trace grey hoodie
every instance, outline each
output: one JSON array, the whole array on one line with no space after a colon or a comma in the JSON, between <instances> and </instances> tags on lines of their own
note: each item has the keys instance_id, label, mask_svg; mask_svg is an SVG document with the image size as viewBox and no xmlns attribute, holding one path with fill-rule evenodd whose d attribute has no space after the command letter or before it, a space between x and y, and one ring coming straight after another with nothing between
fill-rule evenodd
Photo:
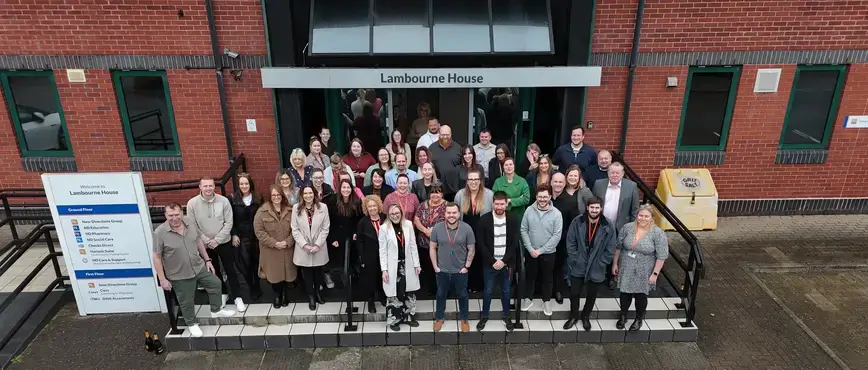
<instances>
[{"instance_id":1,"label":"grey hoodie","mask_svg":"<svg viewBox=\"0 0 868 370\"><path fill-rule=\"evenodd\" d=\"M233 214L232 205L226 197L216 193L210 200L206 200L201 194L190 199L187 204L187 215L195 221L196 225L200 232L202 240L214 239L220 244L228 243L231 239L231 231L233 224Z\"/></svg>"},{"instance_id":2,"label":"grey hoodie","mask_svg":"<svg viewBox=\"0 0 868 370\"><path fill-rule=\"evenodd\" d=\"M560 211L551 204L548 209L543 211L539 209L535 201L531 206L526 209L521 224L521 237L525 247L529 252L533 250L539 250L543 254L550 254L555 252L563 231L563 219Z\"/></svg>"}]
</instances>

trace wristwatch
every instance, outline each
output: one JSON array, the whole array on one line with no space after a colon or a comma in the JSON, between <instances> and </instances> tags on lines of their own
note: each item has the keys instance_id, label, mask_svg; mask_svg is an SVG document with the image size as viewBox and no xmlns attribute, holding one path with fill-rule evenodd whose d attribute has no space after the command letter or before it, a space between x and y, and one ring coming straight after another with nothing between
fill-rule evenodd
<instances>
[{"instance_id":1,"label":"wristwatch","mask_svg":"<svg viewBox=\"0 0 868 370\"><path fill-rule=\"evenodd\" d=\"M208 259L203 262L208 263L212 261L211 259Z\"/></svg>"}]
</instances>

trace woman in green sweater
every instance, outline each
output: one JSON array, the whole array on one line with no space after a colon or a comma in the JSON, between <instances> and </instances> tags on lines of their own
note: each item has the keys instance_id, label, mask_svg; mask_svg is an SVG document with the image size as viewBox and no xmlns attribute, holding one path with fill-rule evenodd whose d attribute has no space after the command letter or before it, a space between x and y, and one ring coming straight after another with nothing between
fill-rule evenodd
<instances>
[{"instance_id":1,"label":"woman in green sweater","mask_svg":"<svg viewBox=\"0 0 868 370\"><path fill-rule=\"evenodd\" d=\"M493 192L501 191L505 192L508 197L507 211L521 220L525 209L530 202L530 190L526 180L515 173L515 161L511 158L506 158L503 163L503 176L495 180L493 187Z\"/></svg>"}]
</instances>

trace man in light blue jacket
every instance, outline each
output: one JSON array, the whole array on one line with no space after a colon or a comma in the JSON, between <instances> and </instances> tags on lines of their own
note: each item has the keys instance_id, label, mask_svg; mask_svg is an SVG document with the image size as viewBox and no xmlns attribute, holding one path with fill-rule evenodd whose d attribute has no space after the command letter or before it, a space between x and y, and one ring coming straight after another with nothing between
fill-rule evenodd
<instances>
[{"instance_id":1,"label":"man in light blue jacket","mask_svg":"<svg viewBox=\"0 0 868 370\"><path fill-rule=\"evenodd\" d=\"M543 313L547 316L552 316L550 301L552 295L554 266L556 257L555 253L557 245L561 239L563 222L562 216L559 210L553 206L551 201L552 190L546 183L535 188L536 200L524 213L521 224L521 236L523 244L528 253L526 259L526 283L525 288L527 293L520 309L526 311L532 307L534 290L537 276L541 274L542 284Z\"/></svg>"}]
</instances>

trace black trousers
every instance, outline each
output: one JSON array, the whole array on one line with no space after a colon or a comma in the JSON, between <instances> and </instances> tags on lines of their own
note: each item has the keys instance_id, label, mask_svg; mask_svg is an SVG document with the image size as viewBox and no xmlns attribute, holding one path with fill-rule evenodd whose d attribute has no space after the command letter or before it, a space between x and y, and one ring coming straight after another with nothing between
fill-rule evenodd
<instances>
[{"instance_id":1,"label":"black trousers","mask_svg":"<svg viewBox=\"0 0 868 370\"><path fill-rule=\"evenodd\" d=\"M566 278L564 275L564 269L567 258L566 243L562 243L557 246L553 271L553 287L554 293L560 293L563 295L567 295L571 293L566 290Z\"/></svg>"},{"instance_id":2,"label":"black trousers","mask_svg":"<svg viewBox=\"0 0 868 370\"><path fill-rule=\"evenodd\" d=\"M620 293L620 300L621 314L626 315L631 305L634 298L636 302L636 318L644 318L646 311L648 303L648 299L647 294L641 293Z\"/></svg>"},{"instance_id":3,"label":"black trousers","mask_svg":"<svg viewBox=\"0 0 868 370\"><path fill-rule=\"evenodd\" d=\"M235 265L247 284L251 292L256 292L261 294L260 278L258 274L259 267L260 253L258 242L254 235L240 237L241 243L239 247L233 249L235 256Z\"/></svg>"},{"instance_id":4,"label":"black trousers","mask_svg":"<svg viewBox=\"0 0 868 370\"><path fill-rule=\"evenodd\" d=\"M484 279L483 272L485 268L482 258L479 253L475 254L470 268L468 272L468 289L473 291L480 292L484 290Z\"/></svg>"},{"instance_id":5,"label":"black trousers","mask_svg":"<svg viewBox=\"0 0 868 370\"><path fill-rule=\"evenodd\" d=\"M364 299L367 301L371 301L379 299L384 299L385 295L383 290L382 275L382 271L378 260L374 260L370 261L366 261L361 269L360 280L361 289L364 295Z\"/></svg>"},{"instance_id":6,"label":"black trousers","mask_svg":"<svg viewBox=\"0 0 868 370\"><path fill-rule=\"evenodd\" d=\"M421 271L419 278L420 280L420 293L424 294L435 295L437 287L436 277L430 257L428 248L419 248L418 251L420 259Z\"/></svg>"},{"instance_id":7,"label":"black trousers","mask_svg":"<svg viewBox=\"0 0 868 370\"><path fill-rule=\"evenodd\" d=\"M305 290L308 296L315 296L319 291L319 287L324 285L324 274L322 266L317 266L315 267L301 267L301 271L302 275L305 285Z\"/></svg>"},{"instance_id":8,"label":"black trousers","mask_svg":"<svg viewBox=\"0 0 868 370\"><path fill-rule=\"evenodd\" d=\"M553 276L551 272L554 268L555 261L556 257L554 253L550 254L542 254L535 258L531 257L528 252L525 263L526 271L526 278L527 282L525 286L526 293L525 297L529 299L533 299L537 277L541 278L541 295L544 302L550 301L552 295L553 283Z\"/></svg>"},{"instance_id":9,"label":"black trousers","mask_svg":"<svg viewBox=\"0 0 868 370\"><path fill-rule=\"evenodd\" d=\"M276 283L272 283L270 284L275 295L275 297L279 297L284 294L284 290L286 286L286 282L280 282Z\"/></svg>"},{"instance_id":10,"label":"black trousers","mask_svg":"<svg viewBox=\"0 0 868 370\"><path fill-rule=\"evenodd\" d=\"M603 282L599 282L587 281L583 278L579 277L571 276L570 297L570 303L571 317L575 318L579 318L579 312L580 298L583 287L587 286L586 300L581 313L583 317L588 317L592 313L599 290L604 284Z\"/></svg>"},{"instance_id":11,"label":"black trousers","mask_svg":"<svg viewBox=\"0 0 868 370\"><path fill-rule=\"evenodd\" d=\"M207 254L212 261L217 277L221 279L222 285L222 292L229 295L230 300L242 297L238 274L236 270L234 251L231 241L223 244L219 244L215 249L210 249L206 247ZM224 267L228 281L222 281Z\"/></svg>"}]
</instances>

